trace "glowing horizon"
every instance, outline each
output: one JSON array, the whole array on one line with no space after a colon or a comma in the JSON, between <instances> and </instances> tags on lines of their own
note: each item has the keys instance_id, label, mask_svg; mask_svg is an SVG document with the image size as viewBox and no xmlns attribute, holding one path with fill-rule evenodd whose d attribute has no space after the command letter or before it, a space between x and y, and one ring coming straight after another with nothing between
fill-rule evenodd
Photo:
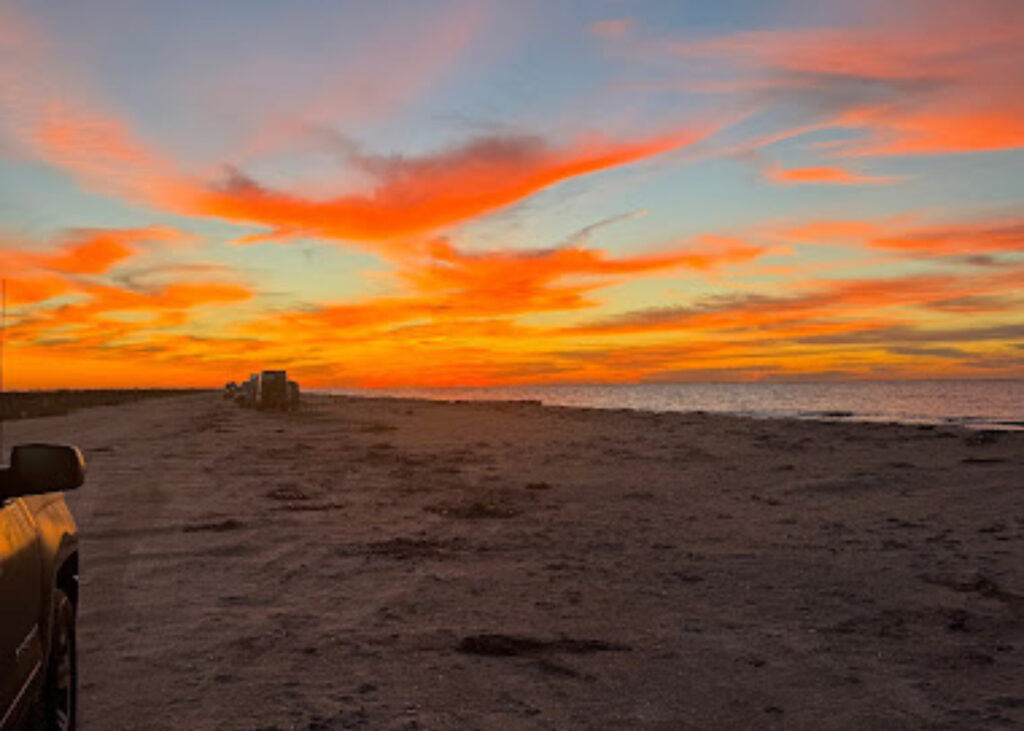
<instances>
[{"instance_id":1,"label":"glowing horizon","mask_svg":"<svg viewBox=\"0 0 1024 731\"><path fill-rule=\"evenodd\" d=\"M1012 0L862 2L597 3L580 0L559 5L454 0L370 8L356 3L291 10L274 3L90 3L88 8L9 2L0 7L0 271L8 284L7 387L217 386L263 368L286 368L308 387L372 387L657 381L986 378L1024 377L1024 51L1024 6Z\"/></svg>"}]
</instances>

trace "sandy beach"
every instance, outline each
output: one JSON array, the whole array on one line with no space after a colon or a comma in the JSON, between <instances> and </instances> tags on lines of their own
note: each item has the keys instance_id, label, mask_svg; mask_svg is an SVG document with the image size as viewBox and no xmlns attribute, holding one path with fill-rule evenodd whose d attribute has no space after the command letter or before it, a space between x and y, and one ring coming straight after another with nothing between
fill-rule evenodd
<instances>
[{"instance_id":1,"label":"sandy beach","mask_svg":"<svg viewBox=\"0 0 1024 731\"><path fill-rule=\"evenodd\" d=\"M240 408L212 393L94 408L6 424L7 441L70 441L82 447L90 466L86 487L69 497L82 532L82 600L80 612L81 726L84 731L418 729L977 729L1024 726L1024 433L973 432L954 428L829 423L543 407L533 403L456 403L307 396L298 413L261 413Z\"/></svg>"}]
</instances>

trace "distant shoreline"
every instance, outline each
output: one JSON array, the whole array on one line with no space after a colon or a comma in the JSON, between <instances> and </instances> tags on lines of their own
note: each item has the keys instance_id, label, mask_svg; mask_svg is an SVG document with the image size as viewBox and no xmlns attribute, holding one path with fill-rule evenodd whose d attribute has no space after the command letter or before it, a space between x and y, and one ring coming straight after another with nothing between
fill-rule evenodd
<instances>
[{"instance_id":1,"label":"distant shoreline","mask_svg":"<svg viewBox=\"0 0 1024 731\"><path fill-rule=\"evenodd\" d=\"M1018 431L1024 429L1024 379L977 381L938 380L905 382L883 381L832 383L764 383L561 385L377 389L308 389L307 393L368 398L424 399L434 401L537 402L549 406L592 408L607 410L628 409L653 413L707 413L759 420L793 420L853 423L897 424L926 427L961 427L974 430Z\"/></svg>"},{"instance_id":2,"label":"distant shoreline","mask_svg":"<svg viewBox=\"0 0 1024 731\"><path fill-rule=\"evenodd\" d=\"M797 408L795 403L784 409L762 408L730 408L726 405L695 403L683 407L638 400L567 399L562 392L570 390L597 393L603 388L621 388L630 389L671 385L687 387L692 384L625 384L617 387L583 386L482 387L405 389L307 389L308 396L396 401L421 401L445 403L475 402L501 404L530 404L547 407L666 413L712 414L759 421L786 420L878 424L898 424L923 428L956 427L972 430L1024 431L1024 419L1013 416L947 416L931 414L903 416L848 408L846 404L829 405L822 408ZM0 393L0 421L65 415L77 409L113 405L146 399L218 392L216 388L134 388L92 389L86 388L13 391ZM712 384L716 387L747 386L751 384ZM1019 379L999 380L1003 383L1022 383ZM957 381L933 381L951 384ZM764 384L775 388L779 384ZM802 386L833 384L808 384Z\"/></svg>"}]
</instances>

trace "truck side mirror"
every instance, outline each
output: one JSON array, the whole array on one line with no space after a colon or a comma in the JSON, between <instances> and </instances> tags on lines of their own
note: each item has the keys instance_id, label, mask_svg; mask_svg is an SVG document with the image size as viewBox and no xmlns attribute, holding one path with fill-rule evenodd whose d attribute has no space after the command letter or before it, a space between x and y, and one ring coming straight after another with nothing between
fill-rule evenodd
<instances>
[{"instance_id":1,"label":"truck side mirror","mask_svg":"<svg viewBox=\"0 0 1024 731\"><path fill-rule=\"evenodd\" d=\"M3 490L3 497L14 497L51 492L61 492L77 488L83 484L85 476L85 463L81 452L73 446L44 444L25 444L16 446L12 449L10 466Z\"/></svg>"}]
</instances>

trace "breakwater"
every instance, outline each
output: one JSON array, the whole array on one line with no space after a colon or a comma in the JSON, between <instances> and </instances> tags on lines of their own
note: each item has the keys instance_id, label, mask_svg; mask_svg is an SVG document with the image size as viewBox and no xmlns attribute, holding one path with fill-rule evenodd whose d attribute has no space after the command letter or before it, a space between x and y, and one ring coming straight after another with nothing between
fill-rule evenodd
<instances>
[{"instance_id":1,"label":"breakwater","mask_svg":"<svg viewBox=\"0 0 1024 731\"><path fill-rule=\"evenodd\" d=\"M199 393L204 389L63 389L46 391L11 391L0 393L0 420L8 420L63 415L80 408L113 405L149 398L160 398Z\"/></svg>"}]
</instances>

